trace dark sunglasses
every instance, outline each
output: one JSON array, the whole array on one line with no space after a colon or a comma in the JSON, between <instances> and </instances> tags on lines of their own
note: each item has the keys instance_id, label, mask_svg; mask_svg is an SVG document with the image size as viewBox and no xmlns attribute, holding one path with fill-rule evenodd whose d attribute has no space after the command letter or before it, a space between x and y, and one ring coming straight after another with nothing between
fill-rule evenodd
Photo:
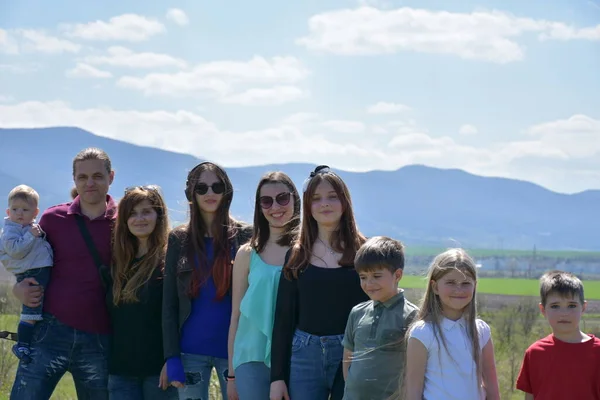
<instances>
[{"instance_id":1,"label":"dark sunglasses","mask_svg":"<svg viewBox=\"0 0 600 400\"><path fill-rule=\"evenodd\" d=\"M225 184L222 182L214 182L214 183L210 185L210 186L204 183L199 183L195 186L194 191L196 193L200 195L205 195L208 191L209 188L211 188L214 194L221 194L225 192Z\"/></svg>"},{"instance_id":2,"label":"dark sunglasses","mask_svg":"<svg viewBox=\"0 0 600 400\"><path fill-rule=\"evenodd\" d=\"M138 189L146 191L149 191L160 192L160 188L156 185L145 185L143 186L132 186L125 188L124 194L126 195L127 194L133 190Z\"/></svg>"},{"instance_id":3,"label":"dark sunglasses","mask_svg":"<svg viewBox=\"0 0 600 400\"><path fill-rule=\"evenodd\" d=\"M262 196L259 198L260 206L264 209L268 209L272 207L275 200L280 206L285 206L289 204L291 196L291 192L283 192L278 194L274 198L270 196Z\"/></svg>"}]
</instances>

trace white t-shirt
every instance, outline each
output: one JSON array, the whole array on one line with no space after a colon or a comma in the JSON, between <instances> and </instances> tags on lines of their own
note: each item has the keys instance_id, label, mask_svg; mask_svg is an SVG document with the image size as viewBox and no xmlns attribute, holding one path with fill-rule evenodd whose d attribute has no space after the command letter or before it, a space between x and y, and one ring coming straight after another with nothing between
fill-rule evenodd
<instances>
[{"instance_id":1,"label":"white t-shirt","mask_svg":"<svg viewBox=\"0 0 600 400\"><path fill-rule=\"evenodd\" d=\"M485 390L478 381L476 367L472 355L472 345L469 339L464 318L454 321L444 318L439 325L444 333L449 354L445 349L440 337L439 344L434 335L432 324L428 322L419 321L414 324L410 331L409 336L422 342L428 352L424 383L423 400L485 400ZM491 333L488 324L477 318L476 323L479 336L480 350L486 345L490 338Z\"/></svg>"}]
</instances>

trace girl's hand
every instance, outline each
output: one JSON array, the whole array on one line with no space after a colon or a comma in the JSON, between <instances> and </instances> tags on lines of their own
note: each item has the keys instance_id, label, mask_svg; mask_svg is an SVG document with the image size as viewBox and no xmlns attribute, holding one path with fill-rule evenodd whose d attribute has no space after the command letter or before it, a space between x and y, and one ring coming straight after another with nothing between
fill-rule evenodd
<instances>
[{"instance_id":1,"label":"girl's hand","mask_svg":"<svg viewBox=\"0 0 600 400\"><path fill-rule=\"evenodd\" d=\"M173 386L177 388L183 388L184 386L183 382L177 381L172 381L169 383L167 362L165 362L161 371L159 378L159 387L164 390L166 390L169 386L169 385Z\"/></svg>"},{"instance_id":2,"label":"girl's hand","mask_svg":"<svg viewBox=\"0 0 600 400\"><path fill-rule=\"evenodd\" d=\"M169 386L169 384L167 374L167 364L165 363L162 368L161 371L159 378L159 386L162 390L166 390Z\"/></svg>"},{"instance_id":3,"label":"girl's hand","mask_svg":"<svg viewBox=\"0 0 600 400\"><path fill-rule=\"evenodd\" d=\"M227 383L227 396L228 400L239 400L239 395L238 397L237 389L235 384L235 380L228 380Z\"/></svg>"},{"instance_id":4,"label":"girl's hand","mask_svg":"<svg viewBox=\"0 0 600 400\"><path fill-rule=\"evenodd\" d=\"M281 380L273 382L272 381L270 388L270 400L290 400L290 399L285 381Z\"/></svg>"}]
</instances>

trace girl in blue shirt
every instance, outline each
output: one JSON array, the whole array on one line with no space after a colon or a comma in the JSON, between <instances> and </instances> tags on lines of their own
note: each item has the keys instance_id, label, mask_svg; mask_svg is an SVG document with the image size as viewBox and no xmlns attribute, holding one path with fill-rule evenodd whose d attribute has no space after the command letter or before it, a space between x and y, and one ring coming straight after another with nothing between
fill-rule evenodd
<instances>
[{"instance_id":1,"label":"girl in blue shirt","mask_svg":"<svg viewBox=\"0 0 600 400\"><path fill-rule=\"evenodd\" d=\"M225 171L214 163L204 162L195 167L188 175L185 193L189 202L190 222L170 232L166 257L163 305L163 337L168 379L171 384L179 388L180 399L197 398L208 399L211 372L214 367L219 378L223 398L227 399L225 379L228 360L227 340L231 315L231 289L232 263L239 246L249 239L252 227L242 225L230 216L229 211L233 195L232 184Z\"/></svg>"}]
</instances>

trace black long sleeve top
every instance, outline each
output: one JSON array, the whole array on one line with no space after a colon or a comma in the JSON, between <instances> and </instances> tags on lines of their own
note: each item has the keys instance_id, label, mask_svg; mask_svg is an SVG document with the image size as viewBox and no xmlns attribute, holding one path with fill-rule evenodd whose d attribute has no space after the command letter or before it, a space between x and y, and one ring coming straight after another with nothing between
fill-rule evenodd
<instances>
[{"instance_id":1,"label":"black long sleeve top","mask_svg":"<svg viewBox=\"0 0 600 400\"><path fill-rule=\"evenodd\" d=\"M350 311L356 305L369 299L360 286L360 279L354 267L324 268L309 264L297 279L288 280L282 273L278 290L273 332L271 358L271 381L289 380L292 341L295 330L298 329L316 336L343 335Z\"/></svg>"}]
</instances>

